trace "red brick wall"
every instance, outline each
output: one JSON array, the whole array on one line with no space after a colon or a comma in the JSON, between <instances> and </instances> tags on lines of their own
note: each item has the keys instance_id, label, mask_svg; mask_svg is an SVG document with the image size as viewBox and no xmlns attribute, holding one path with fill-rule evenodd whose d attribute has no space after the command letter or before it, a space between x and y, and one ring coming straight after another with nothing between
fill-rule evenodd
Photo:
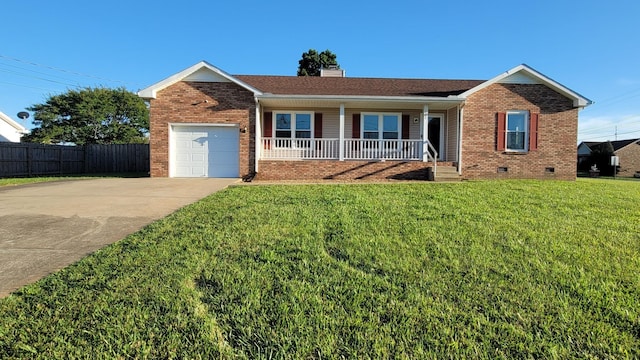
<instances>
[{"instance_id":1,"label":"red brick wall","mask_svg":"<svg viewBox=\"0 0 640 360\"><path fill-rule=\"evenodd\" d=\"M433 164L415 161L380 161L376 162L362 161L313 160L295 161L278 161L260 160L259 165L259 171L256 178L258 180L341 180L355 180L360 179L365 180L388 179L416 179L425 180L427 176L427 167Z\"/></svg>"},{"instance_id":2,"label":"red brick wall","mask_svg":"<svg viewBox=\"0 0 640 360\"><path fill-rule=\"evenodd\" d=\"M255 103L253 93L233 83L179 82L162 90L158 93L157 98L150 101L150 153L151 168L150 172L152 177L169 177L169 123L238 124L240 129L248 128L246 133L240 133L240 177L253 173L255 166L254 148L255 138Z\"/></svg>"},{"instance_id":3,"label":"red brick wall","mask_svg":"<svg viewBox=\"0 0 640 360\"><path fill-rule=\"evenodd\" d=\"M640 171L640 144L638 142L627 145L615 152L619 157L620 167L619 176L633 176L635 172Z\"/></svg>"},{"instance_id":4,"label":"red brick wall","mask_svg":"<svg viewBox=\"0 0 640 360\"><path fill-rule=\"evenodd\" d=\"M576 176L576 152L578 111L571 100L543 85L526 84L493 84L472 95L467 99L464 106L462 160L462 174L465 179L508 178L536 178L574 180ZM528 110L533 113L539 113L538 126L538 150L521 154L496 151L497 131L497 113L509 110ZM498 173L497 167L508 167L508 173ZM546 167L552 167L556 171L552 174L545 172Z\"/></svg>"}]
</instances>

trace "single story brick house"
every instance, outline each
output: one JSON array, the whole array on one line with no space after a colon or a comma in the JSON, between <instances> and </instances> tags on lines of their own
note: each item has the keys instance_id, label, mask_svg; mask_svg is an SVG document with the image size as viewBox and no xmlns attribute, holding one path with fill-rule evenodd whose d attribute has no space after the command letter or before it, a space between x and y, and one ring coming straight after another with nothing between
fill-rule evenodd
<instances>
[{"instance_id":1,"label":"single story brick house","mask_svg":"<svg viewBox=\"0 0 640 360\"><path fill-rule=\"evenodd\" d=\"M325 69L319 77L231 75L203 60L137 93L150 102L151 177L239 177L266 180L337 179L417 179L450 177L464 179L511 178L575 179L578 111L593 102L524 64L488 80L451 80L372 78L348 78L341 69Z\"/></svg>"},{"instance_id":2,"label":"single story brick house","mask_svg":"<svg viewBox=\"0 0 640 360\"><path fill-rule=\"evenodd\" d=\"M610 141L612 147L615 155L619 157L619 161L620 165L618 175L623 176L633 176L637 173L640 173L640 138L633 139ZM592 152L605 145L607 141L603 142L581 142L578 146L577 150L578 162L578 167L587 168L594 164L588 163Z\"/></svg>"}]
</instances>

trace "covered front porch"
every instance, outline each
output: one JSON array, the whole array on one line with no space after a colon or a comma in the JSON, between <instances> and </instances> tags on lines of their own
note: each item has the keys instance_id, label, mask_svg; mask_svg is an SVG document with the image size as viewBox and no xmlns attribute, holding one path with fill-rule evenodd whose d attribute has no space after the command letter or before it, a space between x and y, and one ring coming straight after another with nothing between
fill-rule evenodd
<instances>
[{"instance_id":1,"label":"covered front porch","mask_svg":"<svg viewBox=\"0 0 640 360\"><path fill-rule=\"evenodd\" d=\"M322 160L317 165L330 166L331 162L380 162L391 161L424 163L411 165L413 169L430 167L435 172L439 161L457 165L460 154L461 123L460 119L461 103L459 99L446 100L441 98L432 101L418 100L412 97L401 99L362 98L354 99L298 99L279 96L260 100L260 106L257 112L256 145L258 174L262 162L293 161Z\"/></svg>"}]
</instances>

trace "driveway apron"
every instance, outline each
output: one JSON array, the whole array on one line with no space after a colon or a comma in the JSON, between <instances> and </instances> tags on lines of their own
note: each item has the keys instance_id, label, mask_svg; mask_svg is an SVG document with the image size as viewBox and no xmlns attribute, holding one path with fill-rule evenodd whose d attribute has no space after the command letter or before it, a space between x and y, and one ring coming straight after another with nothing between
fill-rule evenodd
<instances>
[{"instance_id":1,"label":"driveway apron","mask_svg":"<svg viewBox=\"0 0 640 360\"><path fill-rule=\"evenodd\" d=\"M21 287L69 265L105 246L121 239L154 221L170 214L182 207L235 183L239 179L223 179L201 178L187 179L165 178L138 178L132 179L108 178L91 180L62 181L18 186L0 187L0 299Z\"/></svg>"}]
</instances>

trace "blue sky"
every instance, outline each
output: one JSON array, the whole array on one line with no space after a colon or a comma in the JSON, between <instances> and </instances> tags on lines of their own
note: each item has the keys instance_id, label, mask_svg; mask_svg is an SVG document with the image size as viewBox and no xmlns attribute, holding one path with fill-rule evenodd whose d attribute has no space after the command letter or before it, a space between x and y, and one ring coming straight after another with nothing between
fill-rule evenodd
<instances>
[{"instance_id":1,"label":"blue sky","mask_svg":"<svg viewBox=\"0 0 640 360\"><path fill-rule=\"evenodd\" d=\"M524 63L596 102L580 113L579 140L614 140L617 129L618 139L640 138L640 3L636 0L582 1L553 0L519 1L438 1L422 0L318 2L270 0L202 1L161 2L143 0L67 1L4 0L1 5L3 17L0 39L0 110L16 119L16 113L31 105L44 102L49 95L62 93L71 88L91 86L125 87L134 92L188 67L203 59L232 74L295 75L301 54L311 48L333 51L348 77L371 77L489 79L520 64ZM24 125L31 127L31 117Z\"/></svg>"}]
</instances>

